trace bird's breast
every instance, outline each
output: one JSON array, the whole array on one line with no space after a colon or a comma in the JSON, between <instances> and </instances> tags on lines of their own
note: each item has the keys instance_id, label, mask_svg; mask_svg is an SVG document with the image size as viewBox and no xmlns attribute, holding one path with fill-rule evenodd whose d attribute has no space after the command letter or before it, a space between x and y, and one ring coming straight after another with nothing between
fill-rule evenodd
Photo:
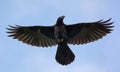
<instances>
[{"instance_id":1,"label":"bird's breast","mask_svg":"<svg viewBox=\"0 0 120 72\"><path fill-rule=\"evenodd\" d=\"M65 41L67 37L66 32L66 30L64 26L55 26L55 28L54 32L55 30L54 34L56 39L57 39L58 43L63 42Z\"/></svg>"}]
</instances>

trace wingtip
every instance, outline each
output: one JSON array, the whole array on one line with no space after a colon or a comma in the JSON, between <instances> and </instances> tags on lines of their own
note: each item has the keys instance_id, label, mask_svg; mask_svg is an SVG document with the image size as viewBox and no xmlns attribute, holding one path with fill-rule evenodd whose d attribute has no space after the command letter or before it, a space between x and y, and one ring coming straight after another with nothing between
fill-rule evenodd
<instances>
[{"instance_id":1,"label":"wingtip","mask_svg":"<svg viewBox=\"0 0 120 72\"><path fill-rule=\"evenodd\" d=\"M96 22L102 22L104 20L102 19L98 21Z\"/></svg>"},{"instance_id":2,"label":"wingtip","mask_svg":"<svg viewBox=\"0 0 120 72\"><path fill-rule=\"evenodd\" d=\"M19 25L15 24L16 27L22 27Z\"/></svg>"},{"instance_id":3,"label":"wingtip","mask_svg":"<svg viewBox=\"0 0 120 72\"><path fill-rule=\"evenodd\" d=\"M111 21L112 18L110 18L107 20L102 22L102 23L106 23L110 21Z\"/></svg>"},{"instance_id":4,"label":"wingtip","mask_svg":"<svg viewBox=\"0 0 120 72\"><path fill-rule=\"evenodd\" d=\"M112 20L112 18L110 18L104 21L102 20L104 19L102 19L96 22L106 23Z\"/></svg>"},{"instance_id":5,"label":"wingtip","mask_svg":"<svg viewBox=\"0 0 120 72\"><path fill-rule=\"evenodd\" d=\"M14 28L16 27L9 25L8 24L9 27Z\"/></svg>"}]
</instances>

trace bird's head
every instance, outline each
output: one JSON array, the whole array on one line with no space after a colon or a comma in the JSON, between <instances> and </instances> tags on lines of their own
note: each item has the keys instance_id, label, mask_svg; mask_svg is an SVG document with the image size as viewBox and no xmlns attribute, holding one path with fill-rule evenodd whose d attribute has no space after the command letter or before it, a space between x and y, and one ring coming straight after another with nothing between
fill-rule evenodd
<instances>
[{"instance_id":1,"label":"bird's head","mask_svg":"<svg viewBox=\"0 0 120 72\"><path fill-rule=\"evenodd\" d=\"M57 20L56 25L63 25L64 23L63 22L63 18L64 20L65 16L60 16Z\"/></svg>"},{"instance_id":2,"label":"bird's head","mask_svg":"<svg viewBox=\"0 0 120 72\"><path fill-rule=\"evenodd\" d=\"M66 17L64 16L60 16L58 19L58 21L60 21L64 19Z\"/></svg>"}]
</instances>

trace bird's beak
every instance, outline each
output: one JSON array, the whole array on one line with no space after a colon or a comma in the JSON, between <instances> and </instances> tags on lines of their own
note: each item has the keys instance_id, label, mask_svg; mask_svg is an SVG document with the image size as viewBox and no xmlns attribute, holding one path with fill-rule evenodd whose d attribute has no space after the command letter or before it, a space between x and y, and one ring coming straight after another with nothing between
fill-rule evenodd
<instances>
[{"instance_id":1,"label":"bird's beak","mask_svg":"<svg viewBox=\"0 0 120 72\"><path fill-rule=\"evenodd\" d=\"M61 16L61 19L64 19L65 17L66 16Z\"/></svg>"}]
</instances>

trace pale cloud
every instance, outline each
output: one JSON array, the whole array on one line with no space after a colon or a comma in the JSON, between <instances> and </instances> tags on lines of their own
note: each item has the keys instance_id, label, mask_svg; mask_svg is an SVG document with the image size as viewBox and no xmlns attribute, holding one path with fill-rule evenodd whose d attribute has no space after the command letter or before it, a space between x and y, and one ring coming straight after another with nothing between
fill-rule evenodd
<instances>
[{"instance_id":1,"label":"pale cloud","mask_svg":"<svg viewBox=\"0 0 120 72\"><path fill-rule=\"evenodd\" d=\"M33 3L28 0L15 0L11 3L13 4L12 7L12 14L14 19L18 19L18 20L25 17L26 16L30 16L33 15L31 16L38 14L38 12L39 12L37 8L38 8L37 5L33 5L31 4Z\"/></svg>"},{"instance_id":2,"label":"pale cloud","mask_svg":"<svg viewBox=\"0 0 120 72\"><path fill-rule=\"evenodd\" d=\"M107 69L103 68L104 67L99 66L96 64L85 64L73 65L63 66L59 64L53 60L55 58L49 58L52 56L48 57L49 56L43 53L34 53L32 54L31 54L24 56L23 60L22 64L23 63L25 68L26 68L28 72L36 71L37 72L42 71L46 72L47 71L55 72L60 71L61 72L62 71L77 72L107 72Z\"/></svg>"},{"instance_id":3,"label":"pale cloud","mask_svg":"<svg viewBox=\"0 0 120 72\"><path fill-rule=\"evenodd\" d=\"M25 56L22 58L22 63L23 65L26 68L25 71L27 71L27 72L39 72L40 71L40 72L47 72L47 71L51 70L52 67L53 67L54 63L56 63L56 62L54 62L54 58L50 58L54 56L51 56L50 54L45 54L45 53L30 53L25 55ZM18 66L18 70L19 70L19 66ZM48 55L50 55L49 57ZM52 66L52 67L51 66ZM55 66L54 67L55 67Z\"/></svg>"},{"instance_id":4,"label":"pale cloud","mask_svg":"<svg viewBox=\"0 0 120 72\"><path fill-rule=\"evenodd\" d=\"M72 0L68 2L69 1L59 0L51 0L49 3L48 0L35 0L34 2L30 0L13 0L12 4L13 6L12 11L12 15L14 19L22 19L27 16L31 17L34 16L39 16L37 15L44 17L44 14L45 16L47 12L47 15L52 15L50 16L59 15L65 15L72 16L70 15L77 16L84 16L82 17L86 16L86 18L89 17L95 17L97 12L96 11L102 7L104 6L100 6L104 3L102 1L98 0Z\"/></svg>"},{"instance_id":5,"label":"pale cloud","mask_svg":"<svg viewBox=\"0 0 120 72\"><path fill-rule=\"evenodd\" d=\"M105 68L98 66L94 64L82 64L79 66L74 68L73 71L74 72L107 72L107 70Z\"/></svg>"}]
</instances>

